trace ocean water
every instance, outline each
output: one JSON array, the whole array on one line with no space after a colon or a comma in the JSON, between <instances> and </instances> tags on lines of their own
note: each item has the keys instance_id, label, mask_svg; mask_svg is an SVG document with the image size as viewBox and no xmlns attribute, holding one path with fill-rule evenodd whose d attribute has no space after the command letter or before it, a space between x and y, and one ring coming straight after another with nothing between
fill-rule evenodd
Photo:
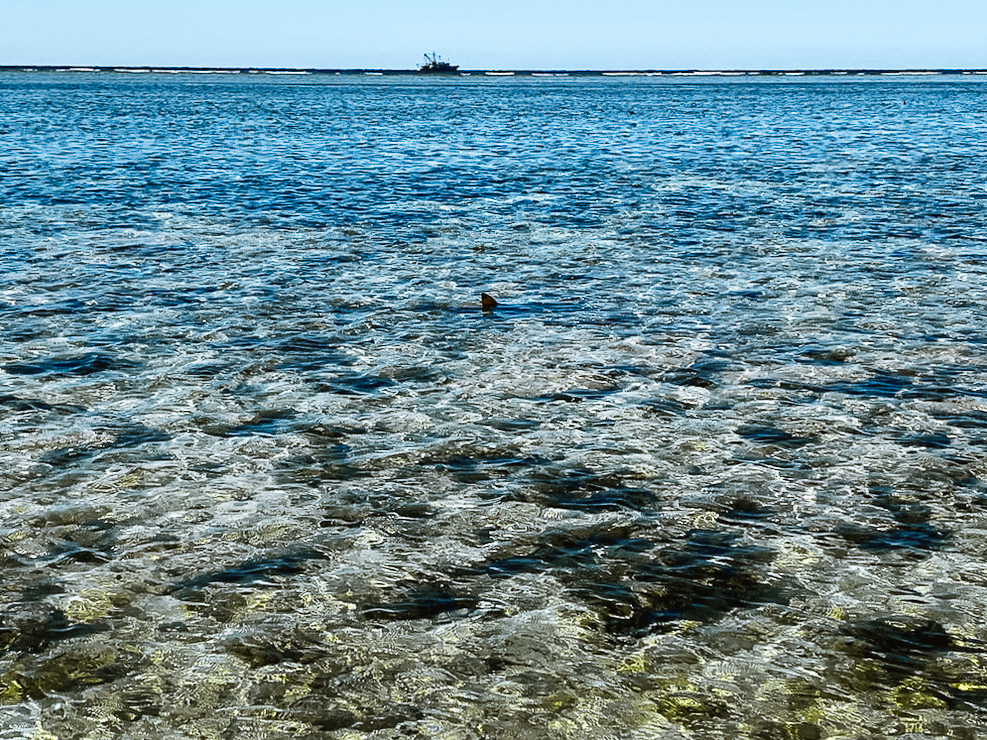
<instances>
[{"instance_id":1,"label":"ocean water","mask_svg":"<svg viewBox=\"0 0 987 740\"><path fill-rule=\"evenodd\" d=\"M717 78L289 76L3 72L0 84L0 738L197 738L692 739L975 738L987 732L987 173L987 78L955 76ZM482 312L483 291L500 303Z\"/></svg>"}]
</instances>

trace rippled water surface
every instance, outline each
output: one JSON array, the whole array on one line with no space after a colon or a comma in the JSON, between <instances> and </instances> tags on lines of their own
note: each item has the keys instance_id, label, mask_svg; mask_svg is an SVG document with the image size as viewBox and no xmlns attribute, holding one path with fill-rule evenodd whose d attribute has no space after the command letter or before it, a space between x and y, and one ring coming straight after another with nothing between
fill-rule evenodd
<instances>
[{"instance_id":1,"label":"rippled water surface","mask_svg":"<svg viewBox=\"0 0 987 740\"><path fill-rule=\"evenodd\" d=\"M987 731L987 320L985 316L987 81L966 77L706 79L406 77L4 73L0 83L0 738L779 738L975 738ZM500 304L481 311L482 291Z\"/></svg>"}]
</instances>

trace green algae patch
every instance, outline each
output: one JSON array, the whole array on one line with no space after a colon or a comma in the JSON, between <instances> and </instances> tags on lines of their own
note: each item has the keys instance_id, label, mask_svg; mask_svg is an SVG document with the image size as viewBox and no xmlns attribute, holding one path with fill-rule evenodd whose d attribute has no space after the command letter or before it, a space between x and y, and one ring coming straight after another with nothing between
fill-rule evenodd
<instances>
[{"instance_id":1,"label":"green algae patch","mask_svg":"<svg viewBox=\"0 0 987 740\"><path fill-rule=\"evenodd\" d=\"M900 709L912 710L923 709L949 709L950 702L940 689L933 683L918 677L912 677L905 680L893 689L889 697L894 705Z\"/></svg>"},{"instance_id":2,"label":"green algae patch","mask_svg":"<svg viewBox=\"0 0 987 740\"><path fill-rule=\"evenodd\" d=\"M545 710L553 713L557 713L573 709L579 702L578 698L567 692L556 692L543 697L541 702L542 706Z\"/></svg>"},{"instance_id":3,"label":"green algae patch","mask_svg":"<svg viewBox=\"0 0 987 740\"><path fill-rule=\"evenodd\" d=\"M727 718L729 714L726 704L720 700L703 694L688 692L681 692L667 695L658 700L658 710L667 720L687 725L700 721L713 718Z\"/></svg>"},{"instance_id":4,"label":"green algae patch","mask_svg":"<svg viewBox=\"0 0 987 740\"><path fill-rule=\"evenodd\" d=\"M87 645L69 649L37 665L31 665L25 658L18 661L6 671L0 680L0 697L6 702L16 702L26 698L39 699L47 695L81 689L85 687L109 682L127 675L132 669L133 658L105 645Z\"/></svg>"},{"instance_id":5,"label":"green algae patch","mask_svg":"<svg viewBox=\"0 0 987 740\"><path fill-rule=\"evenodd\" d=\"M23 687L15 675L9 671L0 678L0 704L12 704L19 703L24 698L24 691Z\"/></svg>"}]
</instances>

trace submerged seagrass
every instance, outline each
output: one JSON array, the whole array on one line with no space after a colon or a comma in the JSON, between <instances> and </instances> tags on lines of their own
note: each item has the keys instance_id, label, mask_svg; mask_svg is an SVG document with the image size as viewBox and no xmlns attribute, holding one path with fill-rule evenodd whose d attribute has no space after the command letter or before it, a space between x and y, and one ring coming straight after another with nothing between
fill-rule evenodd
<instances>
[{"instance_id":1,"label":"submerged seagrass","mask_svg":"<svg viewBox=\"0 0 987 740\"><path fill-rule=\"evenodd\" d=\"M0 516L0 735L13 737L518 738L975 738L987 731L987 575L982 564L987 518L987 421L984 182L979 152L987 142L987 80L964 77L662 78L469 78L0 73Z\"/></svg>"}]
</instances>

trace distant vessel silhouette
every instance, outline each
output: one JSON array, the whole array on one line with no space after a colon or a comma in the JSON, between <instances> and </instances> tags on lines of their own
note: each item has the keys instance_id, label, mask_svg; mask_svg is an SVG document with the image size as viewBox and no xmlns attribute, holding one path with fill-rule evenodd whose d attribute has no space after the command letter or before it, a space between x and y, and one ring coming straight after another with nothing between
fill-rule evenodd
<instances>
[{"instance_id":1,"label":"distant vessel silhouette","mask_svg":"<svg viewBox=\"0 0 987 740\"><path fill-rule=\"evenodd\" d=\"M424 56L426 61L416 72L425 74L448 73L455 73L459 69L458 65L454 65L446 61L444 61L433 52L431 56L425 52Z\"/></svg>"}]
</instances>

